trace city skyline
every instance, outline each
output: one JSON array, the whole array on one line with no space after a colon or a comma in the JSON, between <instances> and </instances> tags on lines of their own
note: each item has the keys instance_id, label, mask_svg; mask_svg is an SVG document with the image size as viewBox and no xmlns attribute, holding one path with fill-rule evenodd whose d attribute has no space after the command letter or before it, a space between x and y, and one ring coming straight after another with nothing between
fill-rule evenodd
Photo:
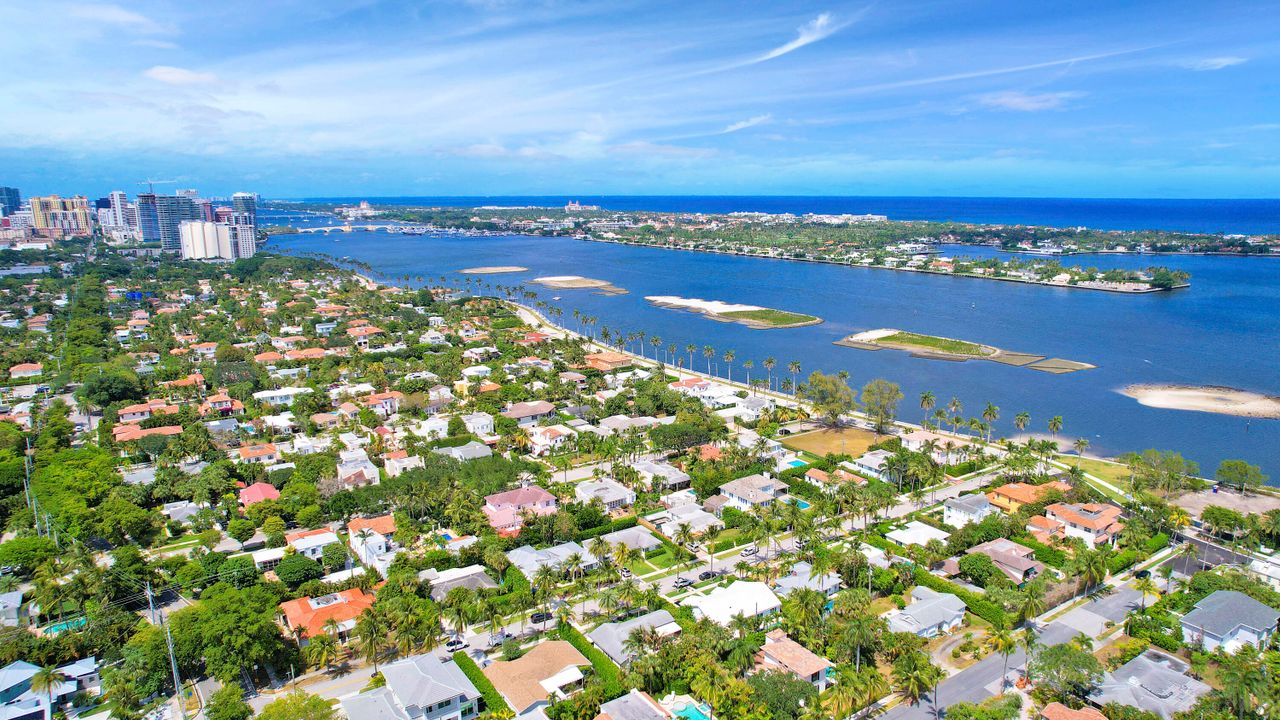
<instances>
[{"instance_id":1,"label":"city skyline","mask_svg":"<svg viewBox=\"0 0 1280 720\"><path fill-rule=\"evenodd\" d=\"M523 4L498 1L417 5L397 2L248 4L193 8L167 2L10 5L0 7L0 37L13 51L12 82L0 89L0 100L13 111L0 118L0 181L28 194L140 192L146 178L167 178L216 196L252 187L269 196L604 194L758 194L1133 197L1272 197L1279 178L1280 117L1264 89L1276 71L1275 16L1263 2L1082 4L1070 14L1012 3L795 3L763 9L722 4L627 3L604 9L580 3ZM66 18L54 28L46 20L50 12Z\"/></svg>"}]
</instances>

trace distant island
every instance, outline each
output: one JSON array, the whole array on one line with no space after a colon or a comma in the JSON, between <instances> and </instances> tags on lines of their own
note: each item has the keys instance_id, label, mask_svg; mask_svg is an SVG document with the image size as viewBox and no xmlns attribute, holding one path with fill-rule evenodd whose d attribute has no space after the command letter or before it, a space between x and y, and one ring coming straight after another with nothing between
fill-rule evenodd
<instances>
[{"instance_id":1,"label":"distant island","mask_svg":"<svg viewBox=\"0 0 1280 720\"><path fill-rule=\"evenodd\" d=\"M1158 231L1105 231L1086 229L922 221L895 221L881 215L806 215L741 212L717 214L632 211L616 212L575 204L562 207L437 207L363 206L354 209L316 203L306 206L333 213L347 220L377 218L381 221L414 223L434 230L482 234L505 233L570 237L583 240L887 269L1131 294L1157 292L1189 287L1189 273L1159 265L1140 270L1069 265L1063 260L1077 253L1151 254L1164 253L1225 253L1251 255L1280 255L1280 236L1236 236ZM942 255L943 244L990 247L1026 256L1006 259Z\"/></svg>"},{"instance_id":2,"label":"distant island","mask_svg":"<svg viewBox=\"0 0 1280 720\"><path fill-rule=\"evenodd\" d=\"M716 320L739 323L755 329L773 329L792 328L820 324L823 320L815 316L745 304L738 304L674 296L648 296L644 299L657 306L683 310L705 315Z\"/></svg>"},{"instance_id":3,"label":"distant island","mask_svg":"<svg viewBox=\"0 0 1280 720\"><path fill-rule=\"evenodd\" d=\"M836 345L857 349L875 351L886 349L904 351L920 358L963 362L971 359L986 360L1012 366L1022 367L1052 374L1061 374L1096 368L1092 364L1035 354L1010 351L995 347L963 340L923 334L888 328L883 328L857 333L835 341Z\"/></svg>"}]
</instances>

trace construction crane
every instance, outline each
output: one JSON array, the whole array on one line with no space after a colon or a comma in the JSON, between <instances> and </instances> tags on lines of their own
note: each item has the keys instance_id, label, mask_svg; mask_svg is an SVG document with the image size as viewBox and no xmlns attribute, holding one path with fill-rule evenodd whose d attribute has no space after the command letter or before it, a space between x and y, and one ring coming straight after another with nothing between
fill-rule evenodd
<instances>
[{"instance_id":1,"label":"construction crane","mask_svg":"<svg viewBox=\"0 0 1280 720\"><path fill-rule=\"evenodd\" d=\"M154 184L176 184L178 180L154 180L148 179L143 181L140 181L136 184L143 185L148 185L149 193L154 194Z\"/></svg>"}]
</instances>

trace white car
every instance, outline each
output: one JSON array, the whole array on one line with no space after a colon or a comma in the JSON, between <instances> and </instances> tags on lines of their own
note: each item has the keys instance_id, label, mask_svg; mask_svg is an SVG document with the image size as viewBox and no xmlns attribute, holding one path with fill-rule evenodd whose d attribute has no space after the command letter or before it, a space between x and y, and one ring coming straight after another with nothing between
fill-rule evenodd
<instances>
[{"instance_id":1,"label":"white car","mask_svg":"<svg viewBox=\"0 0 1280 720\"><path fill-rule=\"evenodd\" d=\"M740 553L740 557L750 557L756 555L758 552L758 548L754 544L743 549Z\"/></svg>"}]
</instances>

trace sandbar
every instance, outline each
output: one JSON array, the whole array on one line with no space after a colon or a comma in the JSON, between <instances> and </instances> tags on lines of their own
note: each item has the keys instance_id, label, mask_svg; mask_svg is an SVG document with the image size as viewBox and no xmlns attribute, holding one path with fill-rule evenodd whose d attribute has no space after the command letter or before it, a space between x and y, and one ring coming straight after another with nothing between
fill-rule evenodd
<instances>
[{"instance_id":1,"label":"sandbar","mask_svg":"<svg viewBox=\"0 0 1280 720\"><path fill-rule=\"evenodd\" d=\"M1091 364L1059 358L1048 358L1043 355L1010 351L988 345L950 338L920 334L891 328L881 328L857 333L835 341L836 345L857 349L875 351L886 349L902 351L919 358L957 362L972 360L985 360L1052 374L1062 374L1096 368Z\"/></svg>"},{"instance_id":2,"label":"sandbar","mask_svg":"<svg viewBox=\"0 0 1280 720\"><path fill-rule=\"evenodd\" d=\"M523 272L529 269L521 266L483 266L479 267L467 268L460 271L463 274L495 274L506 273Z\"/></svg>"},{"instance_id":3,"label":"sandbar","mask_svg":"<svg viewBox=\"0 0 1280 720\"><path fill-rule=\"evenodd\" d=\"M738 323L754 329L778 329L799 327L820 324L822 319L811 315L790 312L753 305L675 296L646 296L646 300L655 306L681 310L705 315L717 321Z\"/></svg>"},{"instance_id":4,"label":"sandbar","mask_svg":"<svg viewBox=\"0 0 1280 720\"><path fill-rule=\"evenodd\" d=\"M1127 386L1118 391L1146 406L1159 408L1211 413L1243 417L1280 419L1280 397L1266 394L1226 387L1211 386L1169 385L1140 385Z\"/></svg>"},{"instance_id":5,"label":"sandbar","mask_svg":"<svg viewBox=\"0 0 1280 720\"><path fill-rule=\"evenodd\" d=\"M609 281L573 275L565 275L563 276L549 276L532 279L532 282L547 287L558 289L593 289L605 294L625 294L627 290L614 286Z\"/></svg>"}]
</instances>

